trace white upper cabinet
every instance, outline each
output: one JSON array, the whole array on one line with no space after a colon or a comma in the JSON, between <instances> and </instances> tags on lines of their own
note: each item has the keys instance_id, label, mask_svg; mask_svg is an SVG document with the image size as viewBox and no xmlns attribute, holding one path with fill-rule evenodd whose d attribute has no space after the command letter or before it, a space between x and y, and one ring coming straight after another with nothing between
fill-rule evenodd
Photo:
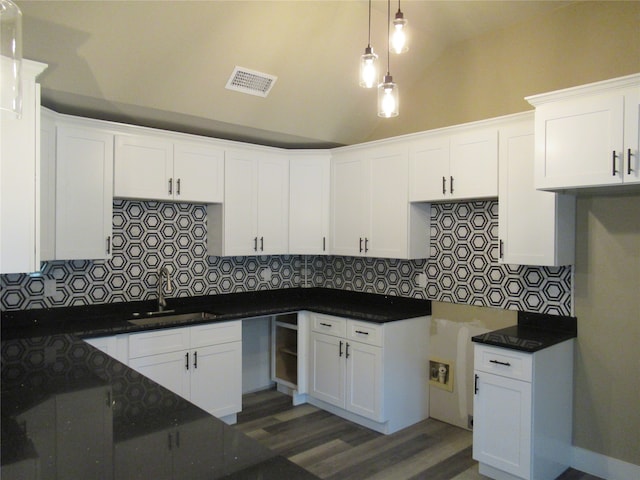
<instances>
[{"instance_id":1,"label":"white upper cabinet","mask_svg":"<svg viewBox=\"0 0 640 480\"><path fill-rule=\"evenodd\" d=\"M297 152L290 157L289 170L290 179L289 204L289 254L315 255L327 254L329 246L330 210L330 154L326 152L309 153Z\"/></svg>"},{"instance_id":2,"label":"white upper cabinet","mask_svg":"<svg viewBox=\"0 0 640 480\"><path fill-rule=\"evenodd\" d=\"M113 189L113 135L94 129L77 127L72 125L57 124L56 174L55 259L61 260L84 259L101 259L110 258L111 251Z\"/></svg>"},{"instance_id":3,"label":"white upper cabinet","mask_svg":"<svg viewBox=\"0 0 640 480\"><path fill-rule=\"evenodd\" d=\"M526 98L536 108L535 121L536 144L535 157L535 184L538 189L556 190L640 183L639 136L640 74Z\"/></svg>"},{"instance_id":4,"label":"white upper cabinet","mask_svg":"<svg viewBox=\"0 0 640 480\"><path fill-rule=\"evenodd\" d=\"M174 183L174 197L175 201L198 203L222 203L224 196L224 149L202 144L182 142L174 143L174 163L173 167Z\"/></svg>"},{"instance_id":5,"label":"white upper cabinet","mask_svg":"<svg viewBox=\"0 0 640 480\"><path fill-rule=\"evenodd\" d=\"M410 205L408 198L408 160L406 144L387 146L364 147L335 151L332 160L332 172L331 233L330 252L335 255L368 256L382 258L428 258L429 252L430 205Z\"/></svg>"},{"instance_id":6,"label":"white upper cabinet","mask_svg":"<svg viewBox=\"0 0 640 480\"><path fill-rule=\"evenodd\" d=\"M413 202L460 200L497 197L498 173L497 167L498 157L498 137L496 128L478 127L459 129L452 128L448 131L425 135L412 141L409 147L409 199Z\"/></svg>"},{"instance_id":7,"label":"white upper cabinet","mask_svg":"<svg viewBox=\"0 0 640 480\"><path fill-rule=\"evenodd\" d=\"M40 163L40 87L34 79L46 68L46 64L23 60L22 79L22 98L23 106L21 119L14 114L5 110L1 111L0 133L0 273L22 273L38 271L40 267L39 213L40 209L39 173Z\"/></svg>"},{"instance_id":8,"label":"white upper cabinet","mask_svg":"<svg viewBox=\"0 0 640 480\"><path fill-rule=\"evenodd\" d=\"M176 141L171 137L135 135L116 135L114 196L125 198L176 201L199 203L216 203L223 201L224 150L215 146L194 142Z\"/></svg>"},{"instance_id":9,"label":"white upper cabinet","mask_svg":"<svg viewBox=\"0 0 640 480\"><path fill-rule=\"evenodd\" d=\"M499 145L499 259L500 263L527 265L554 266L573 264L575 255L575 196L535 190L533 173L534 157L534 128L533 113L520 116L499 129L500 140Z\"/></svg>"},{"instance_id":10,"label":"white upper cabinet","mask_svg":"<svg viewBox=\"0 0 640 480\"><path fill-rule=\"evenodd\" d=\"M220 256L251 255L275 255L288 253L289 179L289 159L283 154L251 149L235 149L227 151L225 166L224 205L209 205L208 210L208 251L210 255Z\"/></svg>"}]
</instances>

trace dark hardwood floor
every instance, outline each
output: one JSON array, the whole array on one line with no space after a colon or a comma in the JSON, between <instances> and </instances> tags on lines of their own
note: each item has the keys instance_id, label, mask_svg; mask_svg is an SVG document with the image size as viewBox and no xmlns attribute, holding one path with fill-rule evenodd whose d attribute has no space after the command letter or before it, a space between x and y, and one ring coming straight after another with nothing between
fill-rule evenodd
<instances>
[{"instance_id":1,"label":"dark hardwood floor","mask_svg":"<svg viewBox=\"0 0 640 480\"><path fill-rule=\"evenodd\" d=\"M391 435L382 435L309 405L291 406L291 398L274 390L266 390L243 396L243 411L238 416L237 428L309 471L323 479L415 480L419 479L440 480L478 480L487 478L478 473L477 463L471 458L472 433L433 419L429 419ZM595 480L598 478L569 468L558 480Z\"/></svg>"}]
</instances>

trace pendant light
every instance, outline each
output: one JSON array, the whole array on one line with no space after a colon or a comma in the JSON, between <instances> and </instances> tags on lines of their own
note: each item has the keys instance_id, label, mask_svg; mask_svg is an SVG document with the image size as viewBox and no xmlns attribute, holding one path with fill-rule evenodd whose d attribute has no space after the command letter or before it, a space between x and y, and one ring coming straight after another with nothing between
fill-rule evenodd
<instances>
[{"instance_id":1,"label":"pendant light","mask_svg":"<svg viewBox=\"0 0 640 480\"><path fill-rule=\"evenodd\" d=\"M17 5L10 0L0 0L0 109L12 112L20 119L22 110L21 72L22 60L22 14Z\"/></svg>"},{"instance_id":2,"label":"pendant light","mask_svg":"<svg viewBox=\"0 0 640 480\"><path fill-rule=\"evenodd\" d=\"M365 53L361 56L360 67L360 86L364 88L373 88L378 80L378 67L377 62L378 56L374 53L370 43L371 43L371 0L369 0L369 12L368 35L368 44L365 49Z\"/></svg>"},{"instance_id":3,"label":"pendant light","mask_svg":"<svg viewBox=\"0 0 640 480\"><path fill-rule=\"evenodd\" d=\"M398 54L408 51L407 26L407 20L405 19L400 7L400 0L398 0L398 10L395 15L393 23L394 28L391 39L392 51Z\"/></svg>"},{"instance_id":4,"label":"pendant light","mask_svg":"<svg viewBox=\"0 0 640 480\"><path fill-rule=\"evenodd\" d=\"M388 20L387 24L388 28L387 42L388 40L387 51L387 73L384 77L382 82L378 86L378 116L381 117L388 118L398 116L399 112L399 105L398 86L394 82L389 70L390 56L389 34L390 18L390 0L388 0Z\"/></svg>"}]
</instances>

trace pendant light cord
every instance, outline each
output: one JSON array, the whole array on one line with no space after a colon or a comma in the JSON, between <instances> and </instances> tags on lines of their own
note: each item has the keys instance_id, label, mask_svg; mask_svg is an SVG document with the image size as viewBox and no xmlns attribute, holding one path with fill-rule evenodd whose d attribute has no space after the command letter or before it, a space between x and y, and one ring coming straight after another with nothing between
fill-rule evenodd
<instances>
[{"instance_id":1,"label":"pendant light cord","mask_svg":"<svg viewBox=\"0 0 640 480\"><path fill-rule=\"evenodd\" d=\"M371 0L369 0L369 10L368 15L369 13L368 24L368 45L370 48L371 44Z\"/></svg>"},{"instance_id":2,"label":"pendant light cord","mask_svg":"<svg viewBox=\"0 0 640 480\"><path fill-rule=\"evenodd\" d=\"M389 41L390 33L390 0L388 0L388 17L387 28L388 32L387 37L387 55L388 59L387 66L387 74L389 77L390 73L390 39Z\"/></svg>"}]
</instances>

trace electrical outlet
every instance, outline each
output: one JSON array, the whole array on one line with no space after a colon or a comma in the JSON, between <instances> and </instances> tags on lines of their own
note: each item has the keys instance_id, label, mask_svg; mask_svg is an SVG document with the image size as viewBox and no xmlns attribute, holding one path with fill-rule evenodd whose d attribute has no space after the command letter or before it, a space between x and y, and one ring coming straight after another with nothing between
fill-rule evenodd
<instances>
[{"instance_id":1,"label":"electrical outlet","mask_svg":"<svg viewBox=\"0 0 640 480\"><path fill-rule=\"evenodd\" d=\"M416 274L415 279L416 284L418 287L425 288L427 285L427 277L425 273L418 273L420 274Z\"/></svg>"}]
</instances>

